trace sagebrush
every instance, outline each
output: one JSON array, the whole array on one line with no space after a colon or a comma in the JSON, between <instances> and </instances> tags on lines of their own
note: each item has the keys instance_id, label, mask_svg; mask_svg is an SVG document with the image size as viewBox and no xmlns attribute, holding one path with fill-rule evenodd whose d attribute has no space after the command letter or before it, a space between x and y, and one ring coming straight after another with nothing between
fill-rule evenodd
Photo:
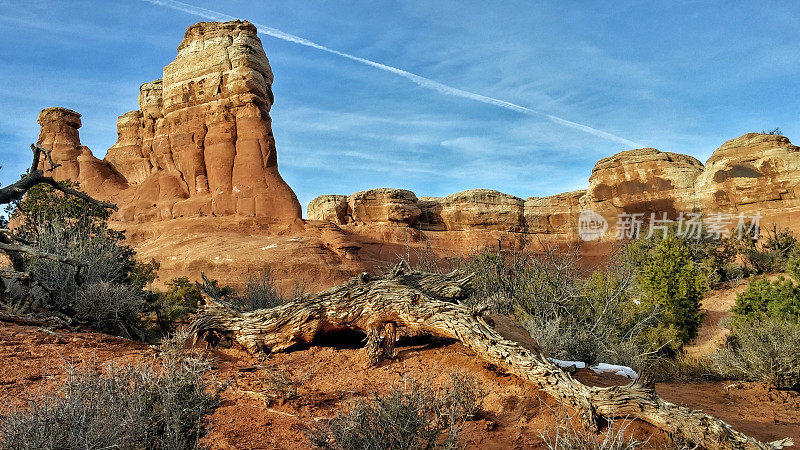
<instances>
[{"instance_id":1,"label":"sagebrush","mask_svg":"<svg viewBox=\"0 0 800 450\"><path fill-rule=\"evenodd\" d=\"M136 449L154 449L175 450L200 448L200 439L205 434L207 417L218 406L218 398L211 383L203 378L210 365L201 358L183 355L182 341L169 341L162 346L161 357L156 367L150 364L107 365L103 367L68 368L67 378L57 391L32 400L28 408L12 412L0 424L0 449L29 450Z\"/></svg>"},{"instance_id":2,"label":"sagebrush","mask_svg":"<svg viewBox=\"0 0 800 450\"><path fill-rule=\"evenodd\" d=\"M351 407L339 413L327 423L309 433L312 443L320 449L382 449L405 450L428 449L458 449L458 437L465 421L472 419L480 412L483 395L474 378L459 374L451 374L451 384L443 390L435 390L425 383L406 378L401 385L394 385L387 395L374 394L371 401L358 401Z\"/></svg>"},{"instance_id":3,"label":"sagebrush","mask_svg":"<svg viewBox=\"0 0 800 450\"><path fill-rule=\"evenodd\" d=\"M756 322L739 324L724 346L711 355L711 360L716 371L728 378L768 382L780 389L800 390L800 323L773 318Z\"/></svg>"}]
</instances>

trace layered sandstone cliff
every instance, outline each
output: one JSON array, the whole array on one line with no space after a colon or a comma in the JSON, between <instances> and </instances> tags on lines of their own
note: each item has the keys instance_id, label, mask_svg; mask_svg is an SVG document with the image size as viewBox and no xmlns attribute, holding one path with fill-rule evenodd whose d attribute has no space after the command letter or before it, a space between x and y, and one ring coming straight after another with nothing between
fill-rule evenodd
<instances>
[{"instance_id":1,"label":"layered sandstone cliff","mask_svg":"<svg viewBox=\"0 0 800 450\"><path fill-rule=\"evenodd\" d=\"M753 133L749 133L726 142L715 151L706 163L705 170L697 179L697 200L703 209L721 208L733 211L764 211L787 210L798 206L800 195L800 149L783 136Z\"/></svg>"},{"instance_id":2,"label":"layered sandstone cliff","mask_svg":"<svg viewBox=\"0 0 800 450\"><path fill-rule=\"evenodd\" d=\"M586 207L608 217L614 217L621 212L634 213L646 213L653 212L666 213L672 218L682 211L693 211L697 206L695 197L697 177L704 171L703 164L692 156L661 151L651 148L644 148L621 152L597 162L589 178L589 186L583 201Z\"/></svg>"},{"instance_id":3,"label":"layered sandstone cliff","mask_svg":"<svg viewBox=\"0 0 800 450\"><path fill-rule=\"evenodd\" d=\"M55 173L56 178L78 181L91 195L118 202L120 218L125 221L146 222L184 217L241 215L285 222L300 219L300 205L294 193L278 173L276 148L269 113L273 102L271 69L254 26L247 21L202 22L189 27L179 47L176 59L164 68L162 79L140 85L139 108L118 118L118 139L103 161L97 160L86 147L80 145L77 130L81 122L77 113L57 108L47 108L41 114L42 134L40 143L51 146L63 167Z\"/></svg>"},{"instance_id":4,"label":"layered sandstone cliff","mask_svg":"<svg viewBox=\"0 0 800 450\"><path fill-rule=\"evenodd\" d=\"M578 190L546 197L531 197L525 200L524 207L525 229L528 233L539 234L553 234L574 237L577 228L578 216L582 208L581 201L586 194L586 190Z\"/></svg>"},{"instance_id":5,"label":"layered sandstone cliff","mask_svg":"<svg viewBox=\"0 0 800 450\"><path fill-rule=\"evenodd\" d=\"M799 226L790 220L800 206L800 151L783 136L755 133L750 133L728 141L715 150L704 166L691 156L662 152L652 149L631 150L599 161L592 172L586 197L583 200L584 206L611 218L622 212L632 213L665 212L671 219L681 212L698 212L706 215L716 213L762 215L767 219L785 226ZM800 215L795 219L800 222Z\"/></svg>"},{"instance_id":6,"label":"layered sandstone cliff","mask_svg":"<svg viewBox=\"0 0 800 450\"><path fill-rule=\"evenodd\" d=\"M470 190L443 197L417 197L405 190L402 210L421 212L404 215L408 220L386 220L367 215L353 214L354 210L375 210L396 208L385 197L360 193L349 196L322 196L310 203L307 212L308 219L329 220L341 225L384 224L414 227L421 230L444 231L482 230L554 235L570 240L578 238L578 218L582 210L592 210L603 216L611 225L607 238L614 238L613 227L620 213L642 214L646 222L650 212L673 219L681 213L742 213L762 215L766 221L800 230L800 149L783 136L751 133L726 142L714 152L705 165L691 156L645 148L625 151L598 161L591 173L587 189L540 198L532 197L525 200L492 190ZM401 190L380 189L384 192Z\"/></svg>"},{"instance_id":7,"label":"layered sandstone cliff","mask_svg":"<svg viewBox=\"0 0 800 450\"><path fill-rule=\"evenodd\" d=\"M401 189L380 188L355 193L348 196L340 195L323 195L311 201L307 208L307 217L312 220L324 220L333 222L339 225L356 224L375 224L409 226L431 231L442 230L467 230L471 229L498 230L522 229L524 220L523 213L523 200L494 190L478 189L459 192L443 198L429 197L417 198L413 192Z\"/></svg>"}]
</instances>

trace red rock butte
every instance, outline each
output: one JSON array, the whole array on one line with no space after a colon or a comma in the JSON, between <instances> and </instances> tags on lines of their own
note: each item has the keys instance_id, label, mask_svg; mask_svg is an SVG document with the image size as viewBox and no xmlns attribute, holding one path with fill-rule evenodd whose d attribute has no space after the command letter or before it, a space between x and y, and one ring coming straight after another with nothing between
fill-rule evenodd
<instances>
[{"instance_id":1,"label":"red rock butte","mask_svg":"<svg viewBox=\"0 0 800 450\"><path fill-rule=\"evenodd\" d=\"M587 189L545 197L520 198L489 189L468 190L443 197L418 197L409 190L382 188L345 195L323 195L308 203L307 220L302 222L299 201L278 172L276 147L270 120L273 74L254 25L244 21L196 23L187 29L175 59L164 68L162 78L139 86L138 108L117 118L118 140L101 161L79 142L80 114L65 108L46 108L39 114L40 144L52 150L55 178L75 180L92 196L117 203L114 226L128 231L128 238L141 257L161 261L163 282L179 274L197 277L202 270L226 282L243 281L248 273L270 265L279 280L306 280L312 288L330 286L357 272L385 266L414 250L425 249L439 257L466 254L488 245L518 246L531 237L546 237L561 243L578 241L578 216L582 210L592 209L614 224L619 213L666 213L672 218L681 212L762 214L762 225L771 222L800 232L800 149L780 135L750 133L722 144L705 164L690 156L647 148L624 151L599 161L591 172ZM583 254L599 256L609 248L583 242Z\"/></svg>"},{"instance_id":2,"label":"red rock butte","mask_svg":"<svg viewBox=\"0 0 800 450\"><path fill-rule=\"evenodd\" d=\"M52 146L54 160L64 166L56 169L55 177L75 180L90 194L119 203L121 220L132 222L146 222L185 217L241 215L272 219L280 223L300 219L301 209L296 196L278 173L276 148L269 113L273 102L271 69L254 26L248 22L235 21L226 23L202 22L189 27L179 47L176 59L164 68L163 78L140 85L139 109L120 116L117 122L118 140L108 151L104 161L97 160L79 141L80 114L61 108L49 108L42 111L39 121L43 128L39 142L46 147Z\"/></svg>"}]
</instances>

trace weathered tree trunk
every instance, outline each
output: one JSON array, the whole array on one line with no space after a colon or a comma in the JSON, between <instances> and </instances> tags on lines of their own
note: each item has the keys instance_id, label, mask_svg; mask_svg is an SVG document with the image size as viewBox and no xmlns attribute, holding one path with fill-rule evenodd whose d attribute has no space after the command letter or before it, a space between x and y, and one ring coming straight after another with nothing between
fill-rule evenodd
<instances>
[{"instance_id":1,"label":"weathered tree trunk","mask_svg":"<svg viewBox=\"0 0 800 450\"><path fill-rule=\"evenodd\" d=\"M580 413L588 426L595 428L605 420L638 418L668 433L679 441L709 449L760 449L783 448L789 441L764 444L739 432L724 422L711 416L666 402L657 396L651 383L639 380L626 386L603 388L585 386L547 360L541 353L531 351L497 333L479 313L455 302L469 294L471 277L457 274L441 275L417 272L406 273L400 265L390 273L374 278L365 273L341 285L272 309L241 313L211 299L192 324L195 341L204 337L213 343L224 337L240 345L252 354L284 351L298 344L310 342L321 333L346 329L363 330L367 335L366 349L374 363L382 357L394 357L394 331L399 328L458 340L485 360L536 385L549 394Z\"/></svg>"}]
</instances>

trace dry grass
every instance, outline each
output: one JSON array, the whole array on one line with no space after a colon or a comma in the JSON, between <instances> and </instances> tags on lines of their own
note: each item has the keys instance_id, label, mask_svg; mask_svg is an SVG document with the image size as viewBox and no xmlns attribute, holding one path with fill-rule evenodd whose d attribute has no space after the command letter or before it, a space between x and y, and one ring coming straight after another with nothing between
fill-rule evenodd
<instances>
[{"instance_id":1,"label":"dry grass","mask_svg":"<svg viewBox=\"0 0 800 450\"><path fill-rule=\"evenodd\" d=\"M174 450L200 448L200 439L205 433L206 417L216 408L218 401L210 383L202 378L210 366L203 360L183 354L183 343L179 338L162 344L161 356L157 367L147 364L78 368L70 367L66 381L56 391L33 400L27 409L12 412L0 425L0 449L145 449L165 449Z\"/></svg>"},{"instance_id":2,"label":"dry grass","mask_svg":"<svg viewBox=\"0 0 800 450\"><path fill-rule=\"evenodd\" d=\"M458 436L465 421L473 419L481 410L483 394L474 378L460 374L451 374L451 384L444 390L434 390L428 384L405 378L401 385L393 386L388 395L382 396L376 392L371 401L359 401L322 426L308 433L313 444L322 449L388 449L405 450L428 449L459 449Z\"/></svg>"}]
</instances>

